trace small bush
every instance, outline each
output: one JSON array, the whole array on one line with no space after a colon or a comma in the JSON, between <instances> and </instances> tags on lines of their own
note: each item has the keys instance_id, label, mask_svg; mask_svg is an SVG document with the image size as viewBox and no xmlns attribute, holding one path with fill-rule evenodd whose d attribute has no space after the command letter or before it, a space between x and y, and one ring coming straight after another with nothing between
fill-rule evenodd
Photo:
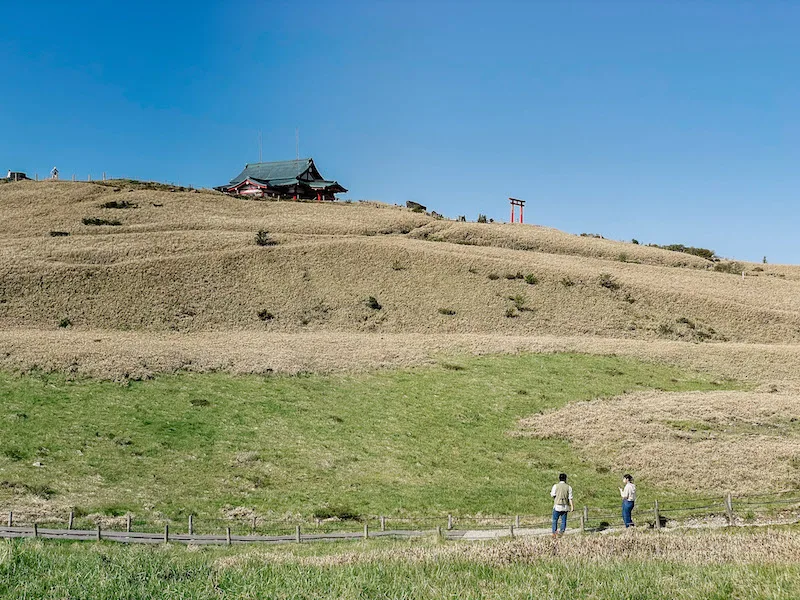
<instances>
[{"instance_id":1,"label":"small bush","mask_svg":"<svg viewBox=\"0 0 800 600\"><path fill-rule=\"evenodd\" d=\"M439 308L438 310L439 314L450 316L455 315L456 311L452 309L448 308Z\"/></svg>"},{"instance_id":2,"label":"small bush","mask_svg":"<svg viewBox=\"0 0 800 600\"><path fill-rule=\"evenodd\" d=\"M515 309L516 308L510 307L506 309L505 314L506 318L514 318L518 316L518 314Z\"/></svg>"},{"instance_id":3,"label":"small bush","mask_svg":"<svg viewBox=\"0 0 800 600\"><path fill-rule=\"evenodd\" d=\"M685 317L681 317L676 320L676 323L680 324L684 324L690 329L695 329L696 325L689 319Z\"/></svg>"},{"instance_id":4,"label":"small bush","mask_svg":"<svg viewBox=\"0 0 800 600\"><path fill-rule=\"evenodd\" d=\"M629 259L628 254L626 253L620 253L617 257L618 262L623 262L627 263Z\"/></svg>"},{"instance_id":5,"label":"small bush","mask_svg":"<svg viewBox=\"0 0 800 600\"><path fill-rule=\"evenodd\" d=\"M510 273L505 275L506 280L524 279L524 275L520 272L516 272L518 273L512 274Z\"/></svg>"},{"instance_id":6,"label":"small bush","mask_svg":"<svg viewBox=\"0 0 800 600\"><path fill-rule=\"evenodd\" d=\"M380 304L374 296L370 296L365 300L365 304L371 309L376 310L381 310L382 308L381 304Z\"/></svg>"},{"instance_id":7,"label":"small bush","mask_svg":"<svg viewBox=\"0 0 800 600\"><path fill-rule=\"evenodd\" d=\"M266 230L259 230L255 235L254 241L256 245L261 246L270 246L277 245L277 241L276 241L271 238Z\"/></svg>"},{"instance_id":8,"label":"small bush","mask_svg":"<svg viewBox=\"0 0 800 600\"><path fill-rule=\"evenodd\" d=\"M197 407L206 407L210 405L210 402L206 399L198 398L196 399L191 399L190 402L191 405Z\"/></svg>"},{"instance_id":9,"label":"small bush","mask_svg":"<svg viewBox=\"0 0 800 600\"><path fill-rule=\"evenodd\" d=\"M602 235L593 233L581 233L580 236L583 237L588 237L598 239L605 239Z\"/></svg>"},{"instance_id":10,"label":"small bush","mask_svg":"<svg viewBox=\"0 0 800 600\"><path fill-rule=\"evenodd\" d=\"M271 320L274 319L274 315L266 309L261 309L257 314L259 319L266 322Z\"/></svg>"},{"instance_id":11,"label":"small bush","mask_svg":"<svg viewBox=\"0 0 800 600\"><path fill-rule=\"evenodd\" d=\"M575 283L572 279L568 277L565 277L561 279L561 284L565 287L571 287L575 285Z\"/></svg>"},{"instance_id":12,"label":"small bush","mask_svg":"<svg viewBox=\"0 0 800 600\"><path fill-rule=\"evenodd\" d=\"M762 272L765 270L762 267L758 266L756 267L754 267L753 270L755 272Z\"/></svg>"},{"instance_id":13,"label":"small bush","mask_svg":"<svg viewBox=\"0 0 800 600\"><path fill-rule=\"evenodd\" d=\"M348 507L339 507L333 506L331 507L324 507L318 508L313 511L313 517L317 519L327 519L350 520L359 520L361 516Z\"/></svg>"},{"instance_id":14,"label":"small bush","mask_svg":"<svg viewBox=\"0 0 800 600\"><path fill-rule=\"evenodd\" d=\"M634 238L634 239L631 240L631 243L635 245L639 245L640 244L638 240Z\"/></svg>"},{"instance_id":15,"label":"small bush","mask_svg":"<svg viewBox=\"0 0 800 600\"><path fill-rule=\"evenodd\" d=\"M69 327L73 324L72 323L70 319L66 317L60 318L59 325L57 325L61 328L65 328Z\"/></svg>"},{"instance_id":16,"label":"small bush","mask_svg":"<svg viewBox=\"0 0 800 600\"><path fill-rule=\"evenodd\" d=\"M744 270L743 264L733 261L725 261L723 262L718 262L714 264L714 271L732 274L741 275Z\"/></svg>"},{"instance_id":17,"label":"small bush","mask_svg":"<svg viewBox=\"0 0 800 600\"><path fill-rule=\"evenodd\" d=\"M618 290L620 287L619 283L615 279L611 274L607 273L602 273L599 277L599 285L607 289L614 291Z\"/></svg>"},{"instance_id":18,"label":"small bush","mask_svg":"<svg viewBox=\"0 0 800 600\"><path fill-rule=\"evenodd\" d=\"M69 232L59 231L50 231L49 234L52 237L59 237L70 236Z\"/></svg>"},{"instance_id":19,"label":"small bush","mask_svg":"<svg viewBox=\"0 0 800 600\"><path fill-rule=\"evenodd\" d=\"M111 220L93 217L84 217L81 222L85 225L100 226L106 225L107 226L119 226L123 224L120 221L116 220Z\"/></svg>"},{"instance_id":20,"label":"small bush","mask_svg":"<svg viewBox=\"0 0 800 600\"><path fill-rule=\"evenodd\" d=\"M477 274L478 271L477 270L475 267L469 267L468 272L472 274Z\"/></svg>"},{"instance_id":21,"label":"small bush","mask_svg":"<svg viewBox=\"0 0 800 600\"><path fill-rule=\"evenodd\" d=\"M405 268L405 267L399 259L394 259L391 266L392 270L398 271L406 269Z\"/></svg>"},{"instance_id":22,"label":"small bush","mask_svg":"<svg viewBox=\"0 0 800 600\"><path fill-rule=\"evenodd\" d=\"M100 205L101 208L112 209L133 209L138 208L137 204L130 202L126 200L120 201L112 201L106 202Z\"/></svg>"},{"instance_id":23,"label":"small bush","mask_svg":"<svg viewBox=\"0 0 800 600\"><path fill-rule=\"evenodd\" d=\"M487 223L487 219L486 215L482 214L479 214L477 220L478 223Z\"/></svg>"},{"instance_id":24,"label":"small bush","mask_svg":"<svg viewBox=\"0 0 800 600\"><path fill-rule=\"evenodd\" d=\"M489 273L487 276L489 280L496 280L500 278L500 277L498 274L494 273Z\"/></svg>"},{"instance_id":25,"label":"small bush","mask_svg":"<svg viewBox=\"0 0 800 600\"><path fill-rule=\"evenodd\" d=\"M525 306L527 301L525 297L519 294L513 296L509 296L508 300L511 300L514 304L516 309L520 311L526 310Z\"/></svg>"},{"instance_id":26,"label":"small bush","mask_svg":"<svg viewBox=\"0 0 800 600\"><path fill-rule=\"evenodd\" d=\"M538 283L538 279L535 275L531 274L527 274L524 278L525 282L530 285L534 285Z\"/></svg>"},{"instance_id":27,"label":"small bush","mask_svg":"<svg viewBox=\"0 0 800 600\"><path fill-rule=\"evenodd\" d=\"M711 260L715 257L715 252L709 249L687 246L680 244L661 245L655 244L648 244L648 246L662 249L672 251L685 253Z\"/></svg>"}]
</instances>

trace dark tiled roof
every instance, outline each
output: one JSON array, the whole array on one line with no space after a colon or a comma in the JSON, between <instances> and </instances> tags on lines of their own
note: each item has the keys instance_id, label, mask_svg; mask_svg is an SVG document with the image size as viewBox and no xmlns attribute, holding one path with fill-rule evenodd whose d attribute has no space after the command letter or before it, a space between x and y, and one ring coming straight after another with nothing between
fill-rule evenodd
<instances>
[{"instance_id":1,"label":"dark tiled roof","mask_svg":"<svg viewBox=\"0 0 800 600\"><path fill-rule=\"evenodd\" d=\"M235 185L248 178L264 181L280 180L285 179L295 179L307 171L313 164L313 160L309 158L304 159L284 161L255 163L247 164L242 172L230 181L231 186Z\"/></svg>"}]
</instances>

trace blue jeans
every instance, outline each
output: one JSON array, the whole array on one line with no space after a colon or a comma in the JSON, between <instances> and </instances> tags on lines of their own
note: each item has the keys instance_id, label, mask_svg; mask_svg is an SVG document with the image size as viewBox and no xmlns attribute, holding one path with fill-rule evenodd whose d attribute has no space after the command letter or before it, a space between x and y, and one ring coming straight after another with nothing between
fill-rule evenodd
<instances>
[{"instance_id":1,"label":"blue jeans","mask_svg":"<svg viewBox=\"0 0 800 600\"><path fill-rule=\"evenodd\" d=\"M561 519L560 533L563 534L566 528L567 517L568 511L558 511L554 509L552 515L552 533L556 533L558 525L559 519Z\"/></svg>"},{"instance_id":2,"label":"blue jeans","mask_svg":"<svg viewBox=\"0 0 800 600\"><path fill-rule=\"evenodd\" d=\"M631 514L634 507L634 502L629 500L622 500L622 517L626 528L633 525Z\"/></svg>"}]
</instances>

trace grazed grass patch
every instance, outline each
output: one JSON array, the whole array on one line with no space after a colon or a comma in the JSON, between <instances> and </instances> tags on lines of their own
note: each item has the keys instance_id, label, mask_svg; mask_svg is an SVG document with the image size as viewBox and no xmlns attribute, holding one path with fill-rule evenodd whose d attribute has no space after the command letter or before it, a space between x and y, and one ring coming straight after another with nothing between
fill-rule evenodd
<instances>
[{"instance_id":1,"label":"grazed grass patch","mask_svg":"<svg viewBox=\"0 0 800 600\"><path fill-rule=\"evenodd\" d=\"M22 414L0 439L0 467L7 482L49 486L54 492L51 502L42 503L13 488L0 489L0 510L12 509L23 517L77 507L87 513L102 513L110 505L142 516L162 514L178 520L195 513L199 520L218 518L231 508L244 507L261 516L310 515L321 506L346 507L358 514L546 514L550 498L542 492L561 469L567 471L580 491L580 502L595 505L616 485L616 474L598 475L592 465L582 462L565 441L509 437L520 417L563 406L568 402L647 389L691 390L717 388L708 377L620 358L565 354L465 357L433 367L355 375L246 376L182 374L119 385L86 380L68 381L58 376L0 376L0 404L9 415ZM259 460L241 462L237 457L251 454Z\"/></svg>"}]
</instances>

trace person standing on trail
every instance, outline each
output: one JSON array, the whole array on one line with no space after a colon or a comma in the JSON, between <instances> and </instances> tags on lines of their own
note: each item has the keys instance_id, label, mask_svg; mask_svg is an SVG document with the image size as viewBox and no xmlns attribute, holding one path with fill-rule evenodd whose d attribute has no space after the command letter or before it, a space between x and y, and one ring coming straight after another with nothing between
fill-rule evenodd
<instances>
[{"instance_id":1,"label":"person standing on trail","mask_svg":"<svg viewBox=\"0 0 800 600\"><path fill-rule=\"evenodd\" d=\"M634 526L631 515L633 509L635 504L636 496L636 487L633 481L633 477L629 474L625 474L623 478L624 488L619 488L622 499L622 516L624 524L626 528Z\"/></svg>"},{"instance_id":2,"label":"person standing on trail","mask_svg":"<svg viewBox=\"0 0 800 600\"><path fill-rule=\"evenodd\" d=\"M559 482L552 487L550 495L554 498L554 506L552 516L552 535L554 538L558 535L563 535L566 528L567 514L574 510L573 499L573 490L566 482L567 476L564 472L559 475ZM560 529L557 534L559 520L561 520Z\"/></svg>"}]
</instances>

